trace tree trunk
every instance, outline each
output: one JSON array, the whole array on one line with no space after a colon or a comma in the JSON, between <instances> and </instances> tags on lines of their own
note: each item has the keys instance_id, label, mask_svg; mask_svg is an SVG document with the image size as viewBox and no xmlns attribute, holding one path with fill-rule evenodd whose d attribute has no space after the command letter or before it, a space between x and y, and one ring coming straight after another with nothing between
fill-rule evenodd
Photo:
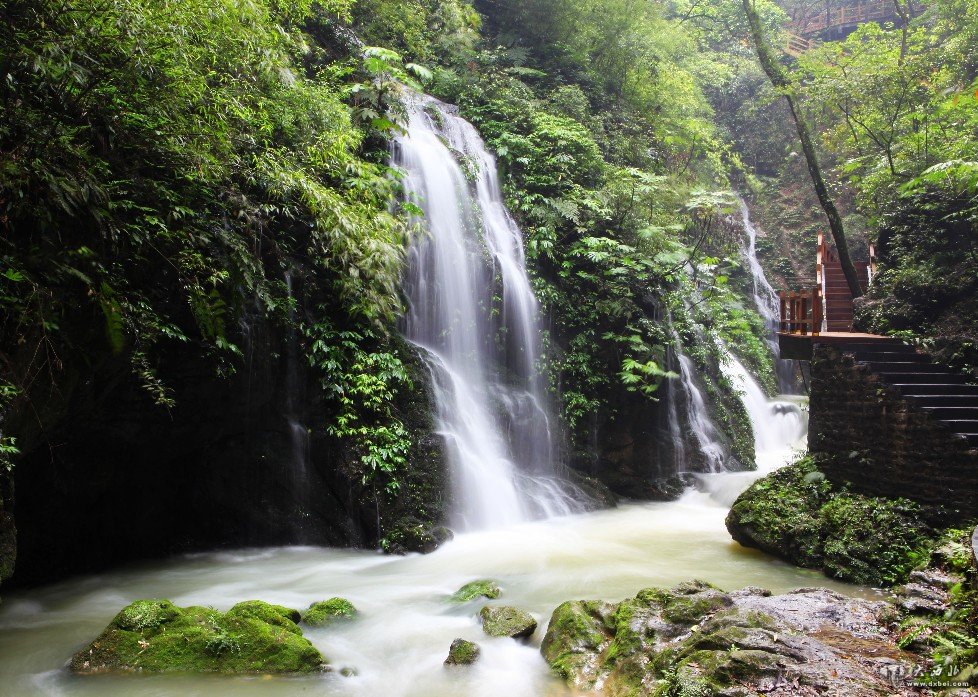
<instances>
[{"instance_id":1,"label":"tree trunk","mask_svg":"<svg viewBox=\"0 0 978 697\"><path fill-rule=\"evenodd\" d=\"M742 0L743 5L750 27L752 37L761 65L774 87L782 93L790 108L818 199L828 219L831 234L837 248L842 269L853 298L859 297L863 294L849 250L842 219L829 192L822 174L811 132L802 112L786 70L778 61L766 39L759 17L753 5L753 0Z\"/></svg>"}]
</instances>

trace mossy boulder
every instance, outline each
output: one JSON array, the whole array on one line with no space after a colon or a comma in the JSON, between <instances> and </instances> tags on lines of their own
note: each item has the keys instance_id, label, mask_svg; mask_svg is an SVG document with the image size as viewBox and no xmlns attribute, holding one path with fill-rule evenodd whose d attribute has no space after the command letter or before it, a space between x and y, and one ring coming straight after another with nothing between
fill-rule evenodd
<instances>
[{"instance_id":1,"label":"mossy boulder","mask_svg":"<svg viewBox=\"0 0 978 697\"><path fill-rule=\"evenodd\" d=\"M448 656L443 663L446 665L469 665L474 663L480 657L481 650L477 643L458 638L451 643Z\"/></svg>"},{"instance_id":2,"label":"mossy boulder","mask_svg":"<svg viewBox=\"0 0 978 697\"><path fill-rule=\"evenodd\" d=\"M301 622L311 627L324 627L338 622L352 619L356 617L358 612L354 605L347 600L339 597L336 597L314 603L301 615Z\"/></svg>"},{"instance_id":3,"label":"mossy boulder","mask_svg":"<svg viewBox=\"0 0 978 697\"><path fill-rule=\"evenodd\" d=\"M177 607L167 600L138 600L123 609L91 644L73 657L69 666L72 672L83 674L118 672L174 673L279 674L310 673L324 669L326 662L321 653L305 638L297 624L299 613L292 609L257 601L241 602L225 613L202 607Z\"/></svg>"},{"instance_id":4,"label":"mossy boulder","mask_svg":"<svg viewBox=\"0 0 978 697\"><path fill-rule=\"evenodd\" d=\"M501 589L496 581L491 579L483 579L467 583L457 590L450 598L451 602L461 603L466 602L480 598L495 599L499 597L501 593Z\"/></svg>"},{"instance_id":5,"label":"mossy boulder","mask_svg":"<svg viewBox=\"0 0 978 697\"><path fill-rule=\"evenodd\" d=\"M928 551L933 545L934 533L925 521L927 517L920 505L904 499L891 499L854 494L833 485L819 471L813 458L805 458L759 480L738 497L727 516L726 525L733 538L742 545L757 548L800 566L824 570L830 576L851 582L877 586L887 586L904 582L915 566L927 558Z\"/></svg>"},{"instance_id":6,"label":"mossy boulder","mask_svg":"<svg viewBox=\"0 0 978 697\"><path fill-rule=\"evenodd\" d=\"M745 546L754 547L803 567L819 568L823 557L824 527L819 511L829 498L831 487L824 477L819 477L814 462L807 458L758 480L738 497L727 516L726 525L734 540Z\"/></svg>"},{"instance_id":7,"label":"mossy boulder","mask_svg":"<svg viewBox=\"0 0 978 697\"><path fill-rule=\"evenodd\" d=\"M489 636L498 637L510 637L516 639L523 639L531 637L537 626L537 622L529 613L519 608L508 606L484 606L479 613L484 632Z\"/></svg>"}]
</instances>

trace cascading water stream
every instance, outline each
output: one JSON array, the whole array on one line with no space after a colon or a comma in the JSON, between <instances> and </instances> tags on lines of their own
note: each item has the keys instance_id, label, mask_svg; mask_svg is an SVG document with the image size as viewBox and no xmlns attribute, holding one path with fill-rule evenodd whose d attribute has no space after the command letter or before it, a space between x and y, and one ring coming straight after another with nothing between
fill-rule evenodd
<instances>
[{"instance_id":1,"label":"cascading water stream","mask_svg":"<svg viewBox=\"0 0 978 697\"><path fill-rule=\"evenodd\" d=\"M748 414L755 442L755 460L757 467L754 471L729 473L724 471L728 453L716 435L716 430L694 377L692 361L681 353L681 345L676 335L681 371L681 383L687 406L687 421L701 452L709 467L709 472L697 475L698 488L722 505L729 506L744 489L761 476L789 462L804 448L807 435L807 418L800 405L800 400L787 394L771 401L742 363L721 340L715 338L721 350L721 370L736 390ZM742 241L741 251L752 278L754 304L770 330L767 341L773 355L779 388L790 390L793 386L794 368L790 361L780 359L776 336L779 308L777 297L765 275L756 253L757 230L750 221L747 204L740 199L741 224L747 238ZM671 425L673 440L681 436L681 430ZM670 403L670 419L675 418L676 408ZM685 445L681 443L674 446L677 450Z\"/></svg>"},{"instance_id":2,"label":"cascading water stream","mask_svg":"<svg viewBox=\"0 0 978 697\"><path fill-rule=\"evenodd\" d=\"M753 296L756 308L769 329L768 344L774 358L779 388L783 393L792 393L795 385L795 365L793 361L781 359L779 346L776 335L780 318L780 305L778 296L769 282L757 257L756 243L757 239L757 230L750 218L749 209L743 198L738 198L742 226L747 238L742 241L741 252L751 274L753 283Z\"/></svg>"},{"instance_id":3,"label":"cascading water stream","mask_svg":"<svg viewBox=\"0 0 978 697\"><path fill-rule=\"evenodd\" d=\"M689 428L708 472L716 473L724 471L728 454L710 417L703 394L696 382L693 361L682 352L682 345L678 335L673 329L672 333L676 349L676 359L679 365L679 385L683 398L685 422ZM690 458L687 446L687 440L680 425L680 420L677 389L672 388L669 394L668 413L670 432L675 460L676 473L681 474L689 471ZM671 316L669 322L671 328Z\"/></svg>"},{"instance_id":4,"label":"cascading water stream","mask_svg":"<svg viewBox=\"0 0 978 697\"><path fill-rule=\"evenodd\" d=\"M404 172L405 195L425 212L420 222L428 234L412 246L404 285L410 305L405 321L405 336L426 352L434 380L439 428L446 440L456 504L453 524L460 529L495 528L529 519L570 513L579 509L570 486L556 478L546 395L538 370L539 340L536 300L527 277L521 232L504 206L494 159L471 124L451 113L446 105L419 95L408 104L409 120L406 134L396 141L395 162ZM497 292L502 304L494 313Z\"/></svg>"}]
</instances>

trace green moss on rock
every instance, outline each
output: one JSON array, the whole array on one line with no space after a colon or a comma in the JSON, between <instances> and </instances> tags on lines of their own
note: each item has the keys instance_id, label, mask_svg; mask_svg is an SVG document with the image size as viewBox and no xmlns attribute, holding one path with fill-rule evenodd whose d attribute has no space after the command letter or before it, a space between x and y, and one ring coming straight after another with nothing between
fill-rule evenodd
<instances>
[{"instance_id":1,"label":"green moss on rock","mask_svg":"<svg viewBox=\"0 0 978 697\"><path fill-rule=\"evenodd\" d=\"M446 665L469 665L475 662L481 654L481 650L478 644L457 637L451 644L448 656L443 663Z\"/></svg>"},{"instance_id":2,"label":"green moss on rock","mask_svg":"<svg viewBox=\"0 0 978 697\"><path fill-rule=\"evenodd\" d=\"M86 674L109 672L190 673L214 672L231 674L270 673L282 674L315 672L325 668L325 658L302 634L296 623L299 614L294 610L258 601L249 601L238 604L225 613L202 607L179 608L166 600L139 600L124 608L92 643L73 657L69 667L72 672Z\"/></svg>"},{"instance_id":3,"label":"green moss on rock","mask_svg":"<svg viewBox=\"0 0 978 697\"><path fill-rule=\"evenodd\" d=\"M498 598L501 594L501 590L497 582L491 579L483 579L467 583L457 590L450 598L451 601L459 603L466 602L479 598L494 599Z\"/></svg>"},{"instance_id":4,"label":"green moss on rock","mask_svg":"<svg viewBox=\"0 0 978 697\"><path fill-rule=\"evenodd\" d=\"M822 560L822 546L825 534L824 527L819 511L829 497L831 485L822 478L811 476L817 471L814 462L808 457L783 468L757 481L737 498L727 517L726 524L734 540L746 546L755 547L803 567L818 568Z\"/></svg>"},{"instance_id":5,"label":"green moss on rock","mask_svg":"<svg viewBox=\"0 0 978 697\"><path fill-rule=\"evenodd\" d=\"M357 616L358 612L354 605L347 600L339 597L335 597L330 599L314 603L302 614L301 621L305 624L312 627L321 627L330 625L339 621L350 620Z\"/></svg>"},{"instance_id":6,"label":"green moss on rock","mask_svg":"<svg viewBox=\"0 0 978 697\"><path fill-rule=\"evenodd\" d=\"M610 641L611 634L602 617L614 606L598 601L569 601L561 604L554 610L541 646L541 653L555 674L579 688L588 689L592 688L597 675L597 657Z\"/></svg>"},{"instance_id":7,"label":"green moss on rock","mask_svg":"<svg viewBox=\"0 0 978 697\"><path fill-rule=\"evenodd\" d=\"M734 604L728 595L717 590L712 589L692 595L680 595L672 598L667 604L662 613L664 619L672 623L684 625L696 624L704 618L722 609L730 607Z\"/></svg>"},{"instance_id":8,"label":"green moss on rock","mask_svg":"<svg viewBox=\"0 0 978 697\"><path fill-rule=\"evenodd\" d=\"M825 527L823 569L831 576L857 583L878 586L895 584L904 581L916 565L927 558L932 541L930 528L922 520L920 506L907 500L897 499L893 500L853 495L838 495L827 503L820 511Z\"/></svg>"},{"instance_id":9,"label":"green moss on rock","mask_svg":"<svg viewBox=\"0 0 978 697\"><path fill-rule=\"evenodd\" d=\"M484 632L489 636L500 637L504 636L519 639L528 638L533 634L537 626L536 620L528 613L522 609L510 606L484 606L479 613L482 623Z\"/></svg>"},{"instance_id":10,"label":"green moss on rock","mask_svg":"<svg viewBox=\"0 0 978 697\"><path fill-rule=\"evenodd\" d=\"M925 560L933 542L933 532L925 522L926 516L920 506L905 499L891 499L858 495L835 487L822 476L813 458L805 458L759 480L738 497L727 517L727 527L734 539L745 546L755 547L800 566L823 569L828 575L847 581L869 585L886 586L903 582L916 565Z\"/></svg>"}]
</instances>

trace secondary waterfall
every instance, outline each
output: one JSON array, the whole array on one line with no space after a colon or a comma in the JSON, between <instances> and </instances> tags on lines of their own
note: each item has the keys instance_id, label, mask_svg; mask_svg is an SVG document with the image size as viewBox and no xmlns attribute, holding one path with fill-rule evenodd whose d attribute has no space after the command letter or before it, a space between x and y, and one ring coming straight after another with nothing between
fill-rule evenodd
<instances>
[{"instance_id":1,"label":"secondary waterfall","mask_svg":"<svg viewBox=\"0 0 978 697\"><path fill-rule=\"evenodd\" d=\"M425 212L419 222L428 234L412 244L404 286L410 306L405 321L405 337L426 351L434 380L439 428L446 440L456 505L453 524L460 529L485 529L579 510L570 486L555 477L554 450L546 393L537 366L540 354L537 304L526 271L521 232L503 204L495 162L474 127L434 99L418 96L408 104L408 129L395 145L395 162L404 172L405 195Z\"/></svg>"},{"instance_id":2,"label":"secondary waterfall","mask_svg":"<svg viewBox=\"0 0 978 697\"><path fill-rule=\"evenodd\" d=\"M794 361L780 359L780 350L776 335L780 317L780 303L776 293L770 284L758 259L756 250L757 230L750 218L749 209L743 198L738 198L742 226L747 238L742 240L741 253L752 276L754 304L769 330L768 344L775 359L775 368L780 390L784 392L792 392L795 384L795 366Z\"/></svg>"},{"instance_id":3,"label":"secondary waterfall","mask_svg":"<svg viewBox=\"0 0 978 697\"><path fill-rule=\"evenodd\" d=\"M729 454L721 441L715 425L710 418L704 397L694 377L694 366L692 360L682 352L682 347L678 335L673 332L679 366L679 385L683 394L685 420L692 433L697 447L709 472L723 472ZM669 392L668 415L670 423L670 433L676 460L676 473L682 473L689 471L689 456L685 438L680 425L677 391L673 388Z\"/></svg>"}]
</instances>

